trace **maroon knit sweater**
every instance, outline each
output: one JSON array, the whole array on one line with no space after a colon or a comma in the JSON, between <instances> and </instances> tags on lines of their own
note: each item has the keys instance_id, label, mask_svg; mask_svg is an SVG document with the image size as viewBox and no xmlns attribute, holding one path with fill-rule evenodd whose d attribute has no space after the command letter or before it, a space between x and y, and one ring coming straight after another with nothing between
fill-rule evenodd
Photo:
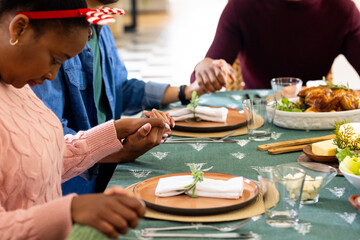
<instances>
[{"instance_id":1,"label":"maroon knit sweater","mask_svg":"<svg viewBox=\"0 0 360 240\"><path fill-rule=\"evenodd\" d=\"M231 65L237 57L239 58L246 89L263 89L270 88L270 80L275 77L291 76L300 78L305 82L309 80L320 79L328 74L334 60L339 54L343 54L360 75L360 14L352 0L302 0L298 1L276 0L229 0L221 16L214 40L205 57L216 59L224 59ZM194 72L191 78L191 82L195 81Z\"/></svg>"}]
</instances>

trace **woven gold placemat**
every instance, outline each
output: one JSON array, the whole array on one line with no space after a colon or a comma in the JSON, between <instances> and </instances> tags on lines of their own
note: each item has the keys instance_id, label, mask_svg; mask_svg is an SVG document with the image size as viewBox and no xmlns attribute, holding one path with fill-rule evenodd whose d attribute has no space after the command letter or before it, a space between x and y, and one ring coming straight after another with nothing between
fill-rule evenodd
<instances>
[{"instance_id":1,"label":"woven gold placemat","mask_svg":"<svg viewBox=\"0 0 360 240\"><path fill-rule=\"evenodd\" d=\"M264 213L264 206L261 191L256 199L248 205L240 209L220 214L213 215L199 216L184 216L164 213L148 208L146 210L145 217L150 218L163 220L183 222L218 222L233 221L252 217ZM132 191L137 183L136 183L126 188Z\"/></svg>"},{"instance_id":2,"label":"woven gold placemat","mask_svg":"<svg viewBox=\"0 0 360 240\"><path fill-rule=\"evenodd\" d=\"M189 137L210 137L208 138L217 137L222 137L234 131L236 132L231 136L235 136L244 135L248 134L247 126L246 125L237 129L227 131L215 132L187 132L172 130L172 135L176 136ZM258 128L262 126L263 125L263 121L257 121L255 127L256 128Z\"/></svg>"}]
</instances>

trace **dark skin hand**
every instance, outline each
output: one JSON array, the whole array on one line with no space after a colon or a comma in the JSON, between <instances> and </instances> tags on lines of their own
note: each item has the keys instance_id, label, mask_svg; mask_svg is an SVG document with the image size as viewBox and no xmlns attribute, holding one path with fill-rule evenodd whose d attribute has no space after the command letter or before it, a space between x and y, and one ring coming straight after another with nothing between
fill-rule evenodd
<instances>
[{"instance_id":1,"label":"dark skin hand","mask_svg":"<svg viewBox=\"0 0 360 240\"><path fill-rule=\"evenodd\" d=\"M196 81L203 90L208 93L214 92L219 90L223 87L226 87L228 77L232 81L236 81L236 74L234 69L224 60L220 59L216 60L210 58L206 58L198 63L195 68L195 73Z\"/></svg>"},{"instance_id":2,"label":"dark skin hand","mask_svg":"<svg viewBox=\"0 0 360 240\"><path fill-rule=\"evenodd\" d=\"M125 138L122 143L124 147L120 151L116 152L101 160L100 163L121 162L121 163L130 162L135 160L153 147L157 146L162 143L167 136L169 136L168 129L165 129L157 127L153 127L149 124L145 124L145 125L141 127L138 131L131 135Z\"/></svg>"},{"instance_id":3,"label":"dark skin hand","mask_svg":"<svg viewBox=\"0 0 360 240\"><path fill-rule=\"evenodd\" d=\"M173 118L168 114L170 113L165 113L161 111L155 110L157 109L152 109L152 111L151 112L145 111L143 112L146 117L150 118L154 118L163 119L169 126L174 127L175 127L175 122Z\"/></svg>"},{"instance_id":4,"label":"dark skin hand","mask_svg":"<svg viewBox=\"0 0 360 240\"><path fill-rule=\"evenodd\" d=\"M110 238L117 238L121 234L126 234L129 227L136 228L138 224L139 218L143 217L145 213L145 207L139 199L133 196L129 196L128 194L119 194L115 193L105 194L88 194L74 197L71 206L71 214L73 222L90 226L98 230Z\"/></svg>"},{"instance_id":5,"label":"dark skin hand","mask_svg":"<svg viewBox=\"0 0 360 240\"><path fill-rule=\"evenodd\" d=\"M122 124L127 124L131 124L131 127L137 127L139 123L144 122L146 123L139 128L133 133L129 135L122 139L121 138L123 146L121 150L110 155L106 157L99 161L101 163L129 162L134 160L152 148L160 144L165 141L167 137L171 135L171 131L169 125L170 123L173 127L175 125L174 121L169 115L155 109L153 109L152 112L146 112L145 114L148 118L138 119L122 119L117 121L119 129L121 126L121 133L118 133L118 137L127 134L124 132L131 132L131 130L125 125L125 129ZM135 124L134 120L138 121ZM156 122L153 121L157 118ZM153 125L150 123L156 123Z\"/></svg>"},{"instance_id":6,"label":"dark skin hand","mask_svg":"<svg viewBox=\"0 0 360 240\"><path fill-rule=\"evenodd\" d=\"M143 136L140 134L135 135L135 134L128 137L123 141L123 151L127 153L126 154L123 158L124 159L135 159L142 155L149 150L156 146L160 145L164 140L163 140L165 132L160 128L156 127L152 128L149 124L149 126L144 126L150 128L150 132L147 135Z\"/></svg>"},{"instance_id":7,"label":"dark skin hand","mask_svg":"<svg viewBox=\"0 0 360 240\"><path fill-rule=\"evenodd\" d=\"M162 119L154 118L142 118L138 119L132 118L128 118L126 119L120 119L115 121L115 126L117 134L117 139L121 140L136 132L138 129L147 123L150 123L152 127L158 127L163 129L167 129L167 131L171 132L169 125Z\"/></svg>"}]
</instances>

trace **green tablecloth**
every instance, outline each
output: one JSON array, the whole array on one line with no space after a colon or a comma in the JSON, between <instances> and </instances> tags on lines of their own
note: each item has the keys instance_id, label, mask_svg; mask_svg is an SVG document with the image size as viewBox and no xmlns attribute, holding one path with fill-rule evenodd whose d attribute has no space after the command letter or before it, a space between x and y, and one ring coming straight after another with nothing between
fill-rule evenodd
<instances>
[{"instance_id":1,"label":"green tablecloth","mask_svg":"<svg viewBox=\"0 0 360 240\"><path fill-rule=\"evenodd\" d=\"M206 163L206 166L213 166L212 172L216 172L242 176L255 180L257 176L253 168L257 166L269 166L296 161L301 152L297 152L277 155L270 155L266 152L257 151L257 145L266 143L312 137L332 134L332 131L306 131L285 129L274 127L279 139L263 142L252 142L247 140L247 135L231 138L239 141L235 143L212 143L192 144L188 143L176 144L163 144L151 150L132 163L118 165L115 173L111 180L109 186L120 185L125 187L152 177L167 174L183 172L187 172L188 168L184 163ZM305 205L301 206L299 215L300 223L296 229L279 229L268 226L262 216L249 223L237 232L253 232L260 239L360 239L360 214L349 204L348 199L351 194L360 194L344 177L336 176L320 193L320 201L313 205ZM251 90L247 91L233 91L201 96L200 105L223 106L242 109L241 102L247 92L252 98L256 93L264 97L272 93L268 90ZM127 235L121 237L121 239L141 239L140 234L141 229L147 227L155 227L176 226L183 223L149 219L142 219L137 229L129 231ZM179 103L170 105L168 109L180 107ZM224 226L230 223L213 223L219 226ZM210 232L205 230L200 232Z\"/></svg>"}]
</instances>

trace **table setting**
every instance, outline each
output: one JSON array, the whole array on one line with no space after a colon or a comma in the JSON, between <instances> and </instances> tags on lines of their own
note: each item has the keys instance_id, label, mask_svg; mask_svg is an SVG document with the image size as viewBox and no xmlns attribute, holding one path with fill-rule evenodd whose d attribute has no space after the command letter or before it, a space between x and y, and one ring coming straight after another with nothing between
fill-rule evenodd
<instances>
[{"instance_id":1,"label":"table setting","mask_svg":"<svg viewBox=\"0 0 360 240\"><path fill-rule=\"evenodd\" d=\"M302 129L283 126L275 123L277 109L272 114L251 110L251 117L242 102L250 103L249 99L262 99L263 109L269 108L270 99L274 100L273 89L230 91L203 95L198 100L198 105L211 108L221 108L220 112L224 112L238 114L238 126L222 129L210 126L199 126L197 122L185 122L185 128L174 130L172 136L163 144L151 150L131 163L119 164L108 186L120 185L134 192L145 201L147 208L145 218L140 220L138 228L131 230L120 239L196 239L200 238L225 239L358 239L360 235L360 214L353 206L358 206L356 195L360 190L349 180L337 173L348 174L352 177L358 177L347 172L347 164L342 171L330 164L337 164L320 157L324 161L313 159L313 150L318 142L334 139L334 129L324 128L313 129L302 126ZM205 170L201 176L205 179L204 186L196 182L197 192L183 187L191 185L194 176L188 167L191 165ZM267 139L251 138L249 133L264 126L268 117L273 119ZM177 103L168 105L163 111L175 112L187 108ZM234 185L242 187L241 191L234 194ZM262 120L255 128L257 116L261 116ZM227 124L223 120L215 124ZM201 195L204 188L207 194ZM194 197L194 193L201 194Z\"/></svg>"}]
</instances>

